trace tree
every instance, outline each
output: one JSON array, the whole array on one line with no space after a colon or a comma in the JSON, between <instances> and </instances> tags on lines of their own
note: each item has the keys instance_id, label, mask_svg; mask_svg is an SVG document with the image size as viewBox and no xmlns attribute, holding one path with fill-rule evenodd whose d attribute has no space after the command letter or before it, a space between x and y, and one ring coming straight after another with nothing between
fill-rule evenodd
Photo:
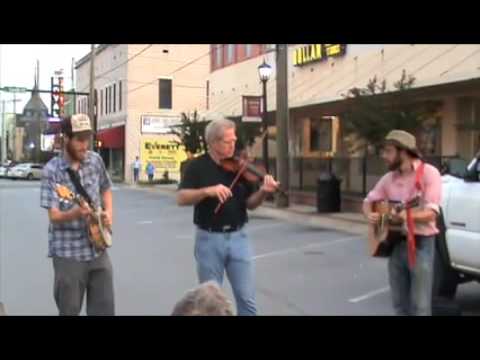
<instances>
[{"instance_id":1,"label":"tree","mask_svg":"<svg viewBox=\"0 0 480 360\"><path fill-rule=\"evenodd\" d=\"M345 135L352 135L362 142L354 141L350 146L350 151L357 151L359 147L372 145L377 151L388 132L394 129L404 130L415 134L422 126L424 122L435 114L441 103L437 101L415 101L410 95L410 91L416 79L410 75L408 77L404 69L401 78L394 85L395 92L386 92L387 85L385 80L379 82L376 76L370 80L365 88L351 88L345 96L348 102L348 110L342 115Z\"/></svg>"},{"instance_id":2,"label":"tree","mask_svg":"<svg viewBox=\"0 0 480 360\"><path fill-rule=\"evenodd\" d=\"M209 121L203 121L199 119L198 113L195 109L191 116L186 114L184 111L181 115L181 124L177 125L171 126L171 133L177 135L181 141L175 142L184 146L186 151L195 154L205 152L207 148L204 136L205 129Z\"/></svg>"}]
</instances>

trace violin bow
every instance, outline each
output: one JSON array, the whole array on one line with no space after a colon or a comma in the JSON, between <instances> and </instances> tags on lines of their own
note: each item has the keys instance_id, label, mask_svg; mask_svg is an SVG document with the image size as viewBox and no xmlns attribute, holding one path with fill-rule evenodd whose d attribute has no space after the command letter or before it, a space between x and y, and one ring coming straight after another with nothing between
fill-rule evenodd
<instances>
[{"instance_id":1,"label":"violin bow","mask_svg":"<svg viewBox=\"0 0 480 360\"><path fill-rule=\"evenodd\" d=\"M247 167L247 163L243 163L242 167L237 173L229 188L231 191L235 185L238 181L243 173L246 169ZM222 207L224 203L222 203L220 202L215 209L214 213L215 215L219 212ZM227 198L226 202L228 200Z\"/></svg>"}]
</instances>

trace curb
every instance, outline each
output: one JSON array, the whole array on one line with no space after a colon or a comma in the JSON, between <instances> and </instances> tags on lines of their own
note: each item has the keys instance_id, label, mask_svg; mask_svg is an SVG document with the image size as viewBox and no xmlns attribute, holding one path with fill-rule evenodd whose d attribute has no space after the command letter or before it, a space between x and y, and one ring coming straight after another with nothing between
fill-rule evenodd
<instances>
[{"instance_id":1,"label":"curb","mask_svg":"<svg viewBox=\"0 0 480 360\"><path fill-rule=\"evenodd\" d=\"M6 316L5 308L3 304L3 303L0 302L0 316Z\"/></svg>"},{"instance_id":2,"label":"curb","mask_svg":"<svg viewBox=\"0 0 480 360\"><path fill-rule=\"evenodd\" d=\"M280 209L273 207L270 205L264 205L253 211L249 211L249 216L253 218L258 217L265 217L318 229L327 229L339 231L355 235L366 235L368 232L368 227L366 224L358 221L334 218L330 215L308 214L303 213L289 209ZM133 186L128 189L166 194L172 196L176 193L176 188L162 188L158 187L152 188L133 187Z\"/></svg>"}]
</instances>

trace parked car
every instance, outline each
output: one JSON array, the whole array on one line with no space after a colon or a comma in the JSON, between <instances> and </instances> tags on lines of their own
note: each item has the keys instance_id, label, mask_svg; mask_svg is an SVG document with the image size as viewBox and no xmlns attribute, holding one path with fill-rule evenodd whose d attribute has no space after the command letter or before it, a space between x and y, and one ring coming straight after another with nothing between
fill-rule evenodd
<instances>
[{"instance_id":1,"label":"parked car","mask_svg":"<svg viewBox=\"0 0 480 360\"><path fill-rule=\"evenodd\" d=\"M42 164L27 163L23 163L15 166L9 171L7 177L13 179L25 179L27 180L40 179L42 174L43 166Z\"/></svg>"},{"instance_id":2,"label":"parked car","mask_svg":"<svg viewBox=\"0 0 480 360\"><path fill-rule=\"evenodd\" d=\"M446 298L453 299L459 284L471 281L480 282L480 255L479 251L480 239L480 219L479 215L480 209L480 151L462 174L448 173L442 177L442 212L438 222L441 232L438 237L437 246L437 255L435 259L435 270L434 293L439 296Z\"/></svg>"},{"instance_id":3,"label":"parked car","mask_svg":"<svg viewBox=\"0 0 480 360\"><path fill-rule=\"evenodd\" d=\"M4 178L8 177L8 174L9 172L17 163L11 161L9 162L4 164L0 166L0 178Z\"/></svg>"}]
</instances>

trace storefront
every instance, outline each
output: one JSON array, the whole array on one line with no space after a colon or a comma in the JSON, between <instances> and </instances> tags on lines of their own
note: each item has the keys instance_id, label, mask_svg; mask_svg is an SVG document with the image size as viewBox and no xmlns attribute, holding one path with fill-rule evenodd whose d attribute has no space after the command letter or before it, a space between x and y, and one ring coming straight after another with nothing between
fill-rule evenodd
<instances>
[{"instance_id":1,"label":"storefront","mask_svg":"<svg viewBox=\"0 0 480 360\"><path fill-rule=\"evenodd\" d=\"M125 126L119 126L107 129L99 130L97 134L97 141L99 141L100 148L99 152L103 159L106 167L113 181L123 181L124 179L125 134Z\"/></svg>"}]
</instances>

